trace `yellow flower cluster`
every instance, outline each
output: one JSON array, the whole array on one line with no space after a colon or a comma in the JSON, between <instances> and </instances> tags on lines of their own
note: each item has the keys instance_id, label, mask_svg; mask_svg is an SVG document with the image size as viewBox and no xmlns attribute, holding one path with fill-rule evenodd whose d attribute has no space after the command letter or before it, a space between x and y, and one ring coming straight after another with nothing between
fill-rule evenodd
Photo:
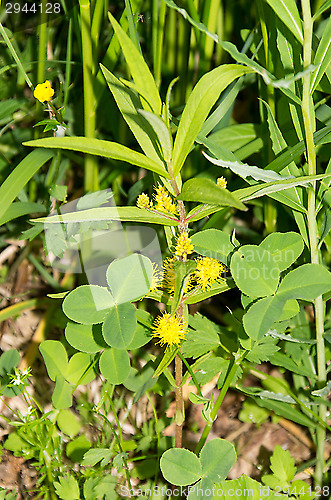
<instances>
[{"instance_id":1,"label":"yellow flower cluster","mask_svg":"<svg viewBox=\"0 0 331 500\"><path fill-rule=\"evenodd\" d=\"M163 186L159 185L155 188L156 190L156 194L154 194L154 196L156 203L155 209L162 212L167 212L173 214L177 213L177 207L173 201L172 200L170 196L165 190Z\"/></svg>"},{"instance_id":2,"label":"yellow flower cluster","mask_svg":"<svg viewBox=\"0 0 331 500\"><path fill-rule=\"evenodd\" d=\"M50 101L54 94L54 90L51 88L51 84L48 80L43 83L37 85L34 91L34 97L42 103L46 101Z\"/></svg>"},{"instance_id":3,"label":"yellow flower cluster","mask_svg":"<svg viewBox=\"0 0 331 500\"><path fill-rule=\"evenodd\" d=\"M153 206L153 204L151 200L150 202L148 195L144 193L143 193L138 196L137 201L136 203L138 208L145 209L152 208Z\"/></svg>"},{"instance_id":4,"label":"yellow flower cluster","mask_svg":"<svg viewBox=\"0 0 331 500\"><path fill-rule=\"evenodd\" d=\"M195 272L195 277L198 285L202 287L203 290L205 290L211 286L215 281L226 281L222 278L222 274L226 269L224 265L216 259L207 257L201 257L197 260L197 264Z\"/></svg>"},{"instance_id":5,"label":"yellow flower cluster","mask_svg":"<svg viewBox=\"0 0 331 500\"><path fill-rule=\"evenodd\" d=\"M227 181L223 176L217 179L217 184L218 186L223 188L226 189L227 185Z\"/></svg>"},{"instance_id":6,"label":"yellow flower cluster","mask_svg":"<svg viewBox=\"0 0 331 500\"><path fill-rule=\"evenodd\" d=\"M166 344L171 345L179 345L181 341L185 338L185 333L187 333L187 325L182 323L177 317L168 313L164 313L162 316L158 316L155 320L153 329L154 333L151 335L155 338L159 338L158 343L162 346Z\"/></svg>"},{"instance_id":7,"label":"yellow flower cluster","mask_svg":"<svg viewBox=\"0 0 331 500\"><path fill-rule=\"evenodd\" d=\"M182 257L186 260L187 255L192 253L194 248L194 247L191 242L191 237L190 239L187 233L188 232L182 232L177 239L177 242L175 250L175 254L180 257Z\"/></svg>"}]
</instances>

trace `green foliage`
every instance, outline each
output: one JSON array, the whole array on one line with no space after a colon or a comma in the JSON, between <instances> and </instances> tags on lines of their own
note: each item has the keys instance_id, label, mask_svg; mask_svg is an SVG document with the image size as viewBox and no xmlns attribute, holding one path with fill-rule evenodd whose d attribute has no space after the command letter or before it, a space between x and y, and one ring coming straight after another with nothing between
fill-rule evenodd
<instances>
[{"instance_id":1,"label":"green foliage","mask_svg":"<svg viewBox=\"0 0 331 500\"><path fill-rule=\"evenodd\" d=\"M199 458L187 449L172 449L168 450L162 455L160 463L161 470L166 480L173 484L180 486L185 486L194 483L201 478L214 482L222 480L227 476L228 472L236 460L236 454L233 445L225 440L219 439L215 439L208 442L201 451Z\"/></svg>"},{"instance_id":2,"label":"green foliage","mask_svg":"<svg viewBox=\"0 0 331 500\"><path fill-rule=\"evenodd\" d=\"M10 348L0 356L0 395L8 398L22 394L29 407L26 415L18 411L4 448L33 461L39 472L38 494L48 499L117 499L122 485L132 488L131 477L145 490L158 483L162 472L166 481L177 486L188 486L188 499L201 498L201 492L213 491L213 498L231 497L260 499L268 486L268 498L314 498L306 482L293 480L297 471L291 454L277 446L271 459L271 474L262 476L263 485L244 475L234 481L225 479L237 456L233 445L224 439L206 440L229 387L246 395L239 419L259 425L273 413L308 428L317 447L315 484L323 484L327 400L327 364L330 359L330 319L326 304L331 292L330 256L330 164L327 149L331 140L330 111L325 97L330 93L331 23L326 14L331 2L326 1L311 18L309 0L268 0L249 10L242 0L234 5L217 0L189 1L179 7L171 0L157 2L125 1L125 12L119 17L120 3L110 2L108 17L101 1L79 1L79 10L62 1L65 41L60 27L50 19L26 39L4 12L9 28L0 26L3 42L0 115L1 246L20 236L34 242L21 253L34 265L34 273L55 290L51 300L63 299L62 309L68 320L63 340L55 329L39 346L51 384L53 409L47 414L26 390L31 372L20 372L18 351ZM156 224L163 256L173 258L173 276L157 279L154 263L139 252L109 262L103 287L63 280L41 259L42 228L47 229L46 253L60 258L78 234L109 229L109 221ZM185 419L181 386L187 382L197 389L188 396L192 404L203 404L202 417L206 423L194 453L181 447L179 424ZM46 78L51 80L56 94L50 102L34 107L25 86ZM185 333L183 342L171 342L176 328L171 324L160 332L153 318L159 309L178 317ZM202 271L212 275L206 287L198 279L196 254L227 265L223 275L213 276L212 260ZM162 433L172 421L164 415L175 391L176 444ZM143 395L154 417L138 423L134 406ZM3 320L41 302L22 301L1 311ZM86 191L109 190L89 193L79 199L75 212L61 213L61 204L78 197L83 185ZM216 399L202 395L202 386L215 377L219 393ZM160 185L176 210L162 209L154 189ZM206 303L192 317L187 307L223 293L220 302ZM35 225L25 231L25 215L50 213L54 215L33 220ZM193 249L178 250L178 237L186 232ZM47 311L45 333L60 322ZM226 190L215 183L220 167L227 179ZM130 206L140 193L145 193L145 208ZM156 330L166 346L164 350L150 341ZM91 395L90 381L102 380L102 390ZM36 123L54 132L55 137L41 137ZM258 377L256 387L244 383L247 372ZM136 431L127 440L126 418ZM57 56L50 62L45 57L45 46ZM145 11L152 22L138 22ZM41 105L50 115L41 120ZM37 149L27 154L20 144ZM119 234L114 232L114 257ZM279 376L269 376L271 365ZM259 363L265 363L268 369L259 371ZM93 440L84 435L89 426ZM37 62L34 41L39 44ZM86 393L76 389L86 384ZM11 498L4 490L0 497Z\"/></svg>"}]
</instances>

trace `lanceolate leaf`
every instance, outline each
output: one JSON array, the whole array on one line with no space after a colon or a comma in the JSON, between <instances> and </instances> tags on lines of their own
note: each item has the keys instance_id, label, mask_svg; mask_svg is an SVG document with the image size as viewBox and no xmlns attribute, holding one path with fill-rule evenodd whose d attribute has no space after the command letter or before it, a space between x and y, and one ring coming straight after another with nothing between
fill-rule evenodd
<instances>
[{"instance_id":1,"label":"lanceolate leaf","mask_svg":"<svg viewBox=\"0 0 331 500\"><path fill-rule=\"evenodd\" d=\"M319 180L330 176L330 174L322 174L314 176L304 176L291 179L287 179L283 181L277 181L270 183L257 183L249 187L238 190L233 192L238 198L244 202L284 190L289 189L295 186L303 186L307 185L314 180ZM220 207L215 205L213 206L205 204L193 208L187 215L186 220L191 222L199 220L220 210L224 210L224 207ZM307 212L304 207L301 212ZM44 220L42 219L37 219L36 221ZM298 210L299 206L295 208Z\"/></svg>"},{"instance_id":2,"label":"lanceolate leaf","mask_svg":"<svg viewBox=\"0 0 331 500\"><path fill-rule=\"evenodd\" d=\"M92 221L107 221L111 220L154 223L169 226L176 226L179 224L179 220L174 217L156 213L149 210L137 208L138 207L99 207L97 208L74 212L61 215L60 216L56 215L45 218L36 219L35 222L42 222L47 224Z\"/></svg>"},{"instance_id":3,"label":"lanceolate leaf","mask_svg":"<svg viewBox=\"0 0 331 500\"><path fill-rule=\"evenodd\" d=\"M160 151L156 150L157 142L157 137L152 127L149 126L149 123L137 110L142 108L142 103L137 94L132 89L127 87L108 70L108 69L101 65L101 68L106 80L120 111L145 154L155 162L160 164L160 168L164 166L160 157Z\"/></svg>"},{"instance_id":4,"label":"lanceolate leaf","mask_svg":"<svg viewBox=\"0 0 331 500\"><path fill-rule=\"evenodd\" d=\"M110 13L108 13L110 21L111 22L116 35L119 41L129 68L136 85L144 88L149 98L149 104L154 113L160 116L162 104L154 79L146 63L134 44L125 32L120 25Z\"/></svg>"},{"instance_id":5,"label":"lanceolate leaf","mask_svg":"<svg viewBox=\"0 0 331 500\"><path fill-rule=\"evenodd\" d=\"M49 151L40 151L36 150L27 155L16 167L2 184L0 188L0 198L1 200L0 213L1 218L23 188L31 178L38 170L42 166L53 156L53 152Z\"/></svg>"},{"instance_id":6,"label":"lanceolate leaf","mask_svg":"<svg viewBox=\"0 0 331 500\"><path fill-rule=\"evenodd\" d=\"M221 158L217 159L211 157L205 153L203 153L206 158L212 163L221 167L228 168L232 171L238 175L243 178L249 177L249 176L258 181L269 182L275 180L279 181L280 180L287 179L290 177L283 177L271 170L265 170L258 167L249 165L239 161L228 161Z\"/></svg>"},{"instance_id":7,"label":"lanceolate leaf","mask_svg":"<svg viewBox=\"0 0 331 500\"><path fill-rule=\"evenodd\" d=\"M144 116L154 129L159 141L163 154L164 158L167 162L170 161L172 152L172 138L168 129L164 121L155 114L149 112L145 110L138 110L138 112Z\"/></svg>"},{"instance_id":8,"label":"lanceolate leaf","mask_svg":"<svg viewBox=\"0 0 331 500\"><path fill-rule=\"evenodd\" d=\"M268 3L272 8L278 16L294 35L301 44L303 43L303 37L302 22L296 5L295 0L267 0Z\"/></svg>"},{"instance_id":9,"label":"lanceolate leaf","mask_svg":"<svg viewBox=\"0 0 331 500\"><path fill-rule=\"evenodd\" d=\"M322 78L324 73L329 66L331 61L331 17L330 17L327 25L323 32L322 36L315 55L314 61L314 65L318 66L314 72L312 76L311 83L311 93L313 93Z\"/></svg>"},{"instance_id":10,"label":"lanceolate leaf","mask_svg":"<svg viewBox=\"0 0 331 500\"><path fill-rule=\"evenodd\" d=\"M206 178L193 178L186 181L178 198L181 200L203 202L201 203L216 204L222 206L231 206L246 211L247 209L241 201L229 191L220 187L214 182Z\"/></svg>"},{"instance_id":11,"label":"lanceolate leaf","mask_svg":"<svg viewBox=\"0 0 331 500\"><path fill-rule=\"evenodd\" d=\"M127 162L134 165L153 171L163 176L168 178L169 176L163 165L159 161L157 162L148 157L125 146L114 142L84 137L66 137L60 138L54 137L50 137L22 143L26 146L52 148L67 149L104 157Z\"/></svg>"},{"instance_id":12,"label":"lanceolate leaf","mask_svg":"<svg viewBox=\"0 0 331 500\"><path fill-rule=\"evenodd\" d=\"M222 65L205 74L198 82L191 93L183 112L177 132L175 141L172 161L173 165L174 175L178 174L194 142L198 135L205 120L220 94L232 81L247 73L252 71L240 65Z\"/></svg>"}]
</instances>

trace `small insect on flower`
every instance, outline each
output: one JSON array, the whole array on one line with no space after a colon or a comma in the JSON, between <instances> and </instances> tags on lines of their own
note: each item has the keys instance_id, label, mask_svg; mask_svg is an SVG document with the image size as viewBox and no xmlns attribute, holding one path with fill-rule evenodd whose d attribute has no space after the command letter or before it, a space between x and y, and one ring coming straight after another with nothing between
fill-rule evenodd
<instances>
[{"instance_id":1,"label":"small insect on flower","mask_svg":"<svg viewBox=\"0 0 331 500\"><path fill-rule=\"evenodd\" d=\"M165 312L162 316L159 316L155 319L153 328L154 332L152 336L159 339L157 343L158 343L162 346L166 345L166 344L170 346L175 345L179 345L181 341L185 338L185 334L187 331L186 324L184 324L175 316Z\"/></svg>"},{"instance_id":2,"label":"small insect on flower","mask_svg":"<svg viewBox=\"0 0 331 500\"><path fill-rule=\"evenodd\" d=\"M192 253L194 249L194 247L191 243L191 237L190 239L187 233L188 232L182 232L177 239L177 242L175 252L176 255L185 259L187 255Z\"/></svg>"},{"instance_id":3,"label":"small insect on flower","mask_svg":"<svg viewBox=\"0 0 331 500\"><path fill-rule=\"evenodd\" d=\"M214 282L219 281L225 281L222 275L226 268L222 263L217 260L213 258L205 257L200 257L197 261L197 266L195 272L195 277L198 285L204 290L210 287Z\"/></svg>"},{"instance_id":4,"label":"small insect on flower","mask_svg":"<svg viewBox=\"0 0 331 500\"><path fill-rule=\"evenodd\" d=\"M157 185L159 186L154 189L156 190L156 194L154 194L154 196L156 203L155 209L162 212L167 212L173 214L177 213L177 206L172 200L170 196L161 185Z\"/></svg>"},{"instance_id":5,"label":"small insect on flower","mask_svg":"<svg viewBox=\"0 0 331 500\"><path fill-rule=\"evenodd\" d=\"M54 94L54 90L51 86L50 82L47 79L44 83L40 84L37 85L34 91L34 97L42 103L46 101L50 101L52 98Z\"/></svg>"},{"instance_id":6,"label":"small insect on flower","mask_svg":"<svg viewBox=\"0 0 331 500\"><path fill-rule=\"evenodd\" d=\"M226 189L227 185L227 181L223 176L218 178L217 179L217 184L218 186L223 188Z\"/></svg>"},{"instance_id":7,"label":"small insect on flower","mask_svg":"<svg viewBox=\"0 0 331 500\"><path fill-rule=\"evenodd\" d=\"M142 193L138 196L136 204L138 208L144 209L148 209L153 207L153 204L151 200L150 202L148 195L144 193Z\"/></svg>"}]
</instances>

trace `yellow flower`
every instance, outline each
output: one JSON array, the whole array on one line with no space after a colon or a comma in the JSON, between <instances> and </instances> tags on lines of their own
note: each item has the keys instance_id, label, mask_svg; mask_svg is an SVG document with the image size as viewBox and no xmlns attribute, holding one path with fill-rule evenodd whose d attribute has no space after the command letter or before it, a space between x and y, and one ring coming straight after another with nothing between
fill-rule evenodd
<instances>
[{"instance_id":1,"label":"yellow flower","mask_svg":"<svg viewBox=\"0 0 331 500\"><path fill-rule=\"evenodd\" d=\"M153 195L157 204L155 205L156 210L163 212L168 212L174 214L177 212L177 207L172 200L170 196L160 184L157 188L155 188L156 192L157 193Z\"/></svg>"},{"instance_id":2,"label":"yellow flower","mask_svg":"<svg viewBox=\"0 0 331 500\"><path fill-rule=\"evenodd\" d=\"M194 247L191 243L191 240L186 232L182 232L177 239L177 243L175 251L175 253L177 256L186 258L189 253L190 255L193 251Z\"/></svg>"},{"instance_id":3,"label":"yellow flower","mask_svg":"<svg viewBox=\"0 0 331 500\"><path fill-rule=\"evenodd\" d=\"M226 189L227 185L227 181L223 176L217 179L217 184L218 186L223 188Z\"/></svg>"},{"instance_id":4,"label":"yellow flower","mask_svg":"<svg viewBox=\"0 0 331 500\"><path fill-rule=\"evenodd\" d=\"M138 208L145 209L152 208L153 204L152 203L149 199L148 195L144 193L143 193L138 196L137 201L136 203Z\"/></svg>"},{"instance_id":5,"label":"yellow flower","mask_svg":"<svg viewBox=\"0 0 331 500\"><path fill-rule=\"evenodd\" d=\"M186 325L181 322L177 317L172 315L168 313L164 313L162 316L158 316L155 320L153 329L155 333L152 334L152 337L159 338L158 343L162 346L166 344L171 345L179 345L181 341L185 338L185 334L187 331Z\"/></svg>"},{"instance_id":6,"label":"yellow flower","mask_svg":"<svg viewBox=\"0 0 331 500\"><path fill-rule=\"evenodd\" d=\"M54 94L54 90L52 89L49 81L45 81L44 83L40 84L37 85L34 91L34 97L42 103L46 101L50 101Z\"/></svg>"},{"instance_id":7,"label":"yellow flower","mask_svg":"<svg viewBox=\"0 0 331 500\"><path fill-rule=\"evenodd\" d=\"M208 288L216 281L224 281L224 278L221 276L225 269L225 266L217 260L213 258L205 257L200 257L197 261L197 265L195 273L196 280L198 285L204 290Z\"/></svg>"}]
</instances>

